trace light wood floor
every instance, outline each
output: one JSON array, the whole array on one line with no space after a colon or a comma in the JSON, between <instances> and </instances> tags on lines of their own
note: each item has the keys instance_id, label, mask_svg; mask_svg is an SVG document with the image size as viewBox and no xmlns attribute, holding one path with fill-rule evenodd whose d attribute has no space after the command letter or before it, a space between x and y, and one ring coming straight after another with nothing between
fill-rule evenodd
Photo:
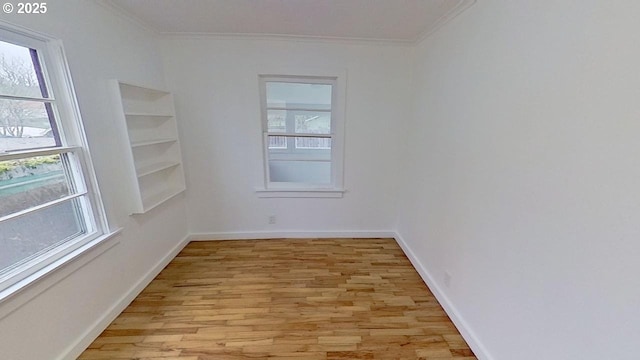
<instances>
[{"instance_id":1,"label":"light wood floor","mask_svg":"<svg viewBox=\"0 0 640 360\"><path fill-rule=\"evenodd\" d=\"M261 359L303 360L322 359L441 359L470 360L476 358L410 263L393 239L362 239L298 240L265 240L196 242L189 244L78 359L169 359L192 360Z\"/></svg>"}]
</instances>

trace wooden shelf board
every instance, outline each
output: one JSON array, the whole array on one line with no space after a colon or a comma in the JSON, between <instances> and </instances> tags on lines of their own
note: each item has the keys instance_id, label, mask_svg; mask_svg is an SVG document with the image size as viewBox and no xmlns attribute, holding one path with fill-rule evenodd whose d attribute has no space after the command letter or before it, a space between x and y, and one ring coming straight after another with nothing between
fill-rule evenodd
<instances>
[{"instance_id":1,"label":"wooden shelf board","mask_svg":"<svg viewBox=\"0 0 640 360\"><path fill-rule=\"evenodd\" d=\"M175 116L173 114L165 113L155 113L135 112L125 112L125 116L130 117L149 117L170 118Z\"/></svg>"},{"instance_id":2,"label":"wooden shelf board","mask_svg":"<svg viewBox=\"0 0 640 360\"><path fill-rule=\"evenodd\" d=\"M177 141L177 139L173 138L169 138L165 139L158 139L142 141L139 141L131 143L131 148L146 146L158 144L168 143Z\"/></svg>"},{"instance_id":3,"label":"wooden shelf board","mask_svg":"<svg viewBox=\"0 0 640 360\"><path fill-rule=\"evenodd\" d=\"M142 212L147 212L166 201L179 194L186 190L185 187L173 187L166 190L148 197L144 198L142 202L144 208Z\"/></svg>"},{"instance_id":4,"label":"wooden shelf board","mask_svg":"<svg viewBox=\"0 0 640 360\"><path fill-rule=\"evenodd\" d=\"M132 93L135 94L147 94L159 97L164 96L170 95L170 92L167 91L134 84L118 81L121 91L126 94ZM125 97L127 96L122 96Z\"/></svg>"},{"instance_id":5,"label":"wooden shelf board","mask_svg":"<svg viewBox=\"0 0 640 360\"><path fill-rule=\"evenodd\" d=\"M137 177L139 178L164 170L181 165L179 162L172 162L166 161L168 162L161 162L148 165L142 166L136 169Z\"/></svg>"}]
</instances>

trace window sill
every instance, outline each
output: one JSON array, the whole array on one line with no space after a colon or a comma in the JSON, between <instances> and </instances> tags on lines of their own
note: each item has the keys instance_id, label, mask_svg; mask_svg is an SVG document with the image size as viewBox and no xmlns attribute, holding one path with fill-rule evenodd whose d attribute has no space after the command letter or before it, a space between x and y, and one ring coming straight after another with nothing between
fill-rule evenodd
<instances>
[{"instance_id":1,"label":"window sill","mask_svg":"<svg viewBox=\"0 0 640 360\"><path fill-rule=\"evenodd\" d=\"M272 189L260 188L255 190L259 198L342 198L346 190L337 188L323 189L276 189Z\"/></svg>"},{"instance_id":2,"label":"window sill","mask_svg":"<svg viewBox=\"0 0 640 360\"><path fill-rule=\"evenodd\" d=\"M87 257L84 256L86 253L113 238L120 233L122 229L118 229L92 240L41 269L1 291L0 292L0 304L10 299L28 289L40 283L40 281L59 270L72 263L82 260L84 264L90 261L118 243L117 241L112 243ZM47 286L36 291L35 296L46 289L53 284ZM0 313L0 318L2 318L3 313Z\"/></svg>"}]
</instances>

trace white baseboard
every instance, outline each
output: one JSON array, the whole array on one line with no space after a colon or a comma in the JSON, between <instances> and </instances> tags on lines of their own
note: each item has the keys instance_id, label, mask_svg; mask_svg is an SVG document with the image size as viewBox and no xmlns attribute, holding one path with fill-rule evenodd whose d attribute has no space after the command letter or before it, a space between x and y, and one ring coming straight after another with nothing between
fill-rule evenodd
<instances>
[{"instance_id":1,"label":"white baseboard","mask_svg":"<svg viewBox=\"0 0 640 360\"><path fill-rule=\"evenodd\" d=\"M173 260L176 256L189 242L189 236L186 236L159 261L131 288L109 309L105 312L103 316L99 319L76 341L63 353L59 360L67 360L76 359L100 334L107 326L113 322L116 318L161 271L166 266Z\"/></svg>"},{"instance_id":2,"label":"white baseboard","mask_svg":"<svg viewBox=\"0 0 640 360\"><path fill-rule=\"evenodd\" d=\"M194 233L189 236L190 241L225 240L256 239L294 238L393 238L397 234L393 231L258 231L254 232L227 232L205 233Z\"/></svg>"},{"instance_id":3,"label":"white baseboard","mask_svg":"<svg viewBox=\"0 0 640 360\"><path fill-rule=\"evenodd\" d=\"M471 328L468 323L464 320L455 306L450 300L431 274L418 258L404 239L397 232L394 237L399 245L403 250L406 255L423 280L427 285L465 340L479 360L493 360L494 358L489 353L485 346L481 343L476 334Z\"/></svg>"}]
</instances>

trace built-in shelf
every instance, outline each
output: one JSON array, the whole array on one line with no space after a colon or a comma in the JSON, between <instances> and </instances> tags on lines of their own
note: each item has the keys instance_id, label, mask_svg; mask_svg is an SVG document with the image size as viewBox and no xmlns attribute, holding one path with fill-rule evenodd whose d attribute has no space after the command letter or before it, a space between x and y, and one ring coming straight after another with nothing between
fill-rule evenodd
<instances>
[{"instance_id":1,"label":"built-in shelf","mask_svg":"<svg viewBox=\"0 0 640 360\"><path fill-rule=\"evenodd\" d=\"M174 116L170 114L146 113L144 113L138 112L134 113L130 112L128 112L124 114L126 115L124 116L131 117L137 117L166 118L170 118Z\"/></svg>"},{"instance_id":2,"label":"built-in shelf","mask_svg":"<svg viewBox=\"0 0 640 360\"><path fill-rule=\"evenodd\" d=\"M145 204L146 212L152 209L166 201L183 192L185 189L181 187L176 188L168 188L163 191L144 198L143 203Z\"/></svg>"},{"instance_id":3,"label":"built-in shelf","mask_svg":"<svg viewBox=\"0 0 640 360\"><path fill-rule=\"evenodd\" d=\"M137 168L137 176L138 178L146 176L158 172L175 167L181 164L178 162L162 162L143 166Z\"/></svg>"},{"instance_id":4,"label":"built-in shelf","mask_svg":"<svg viewBox=\"0 0 640 360\"><path fill-rule=\"evenodd\" d=\"M132 142L131 145L132 148L159 144L177 142L177 138L170 138L168 139L158 139L142 141Z\"/></svg>"},{"instance_id":5,"label":"built-in shelf","mask_svg":"<svg viewBox=\"0 0 640 360\"><path fill-rule=\"evenodd\" d=\"M168 92L113 80L112 85L114 93L114 97L117 101L121 118L122 132L128 143L126 164L129 169L132 195L131 200L131 213L145 213L182 192L186 189L172 95Z\"/></svg>"}]
</instances>

